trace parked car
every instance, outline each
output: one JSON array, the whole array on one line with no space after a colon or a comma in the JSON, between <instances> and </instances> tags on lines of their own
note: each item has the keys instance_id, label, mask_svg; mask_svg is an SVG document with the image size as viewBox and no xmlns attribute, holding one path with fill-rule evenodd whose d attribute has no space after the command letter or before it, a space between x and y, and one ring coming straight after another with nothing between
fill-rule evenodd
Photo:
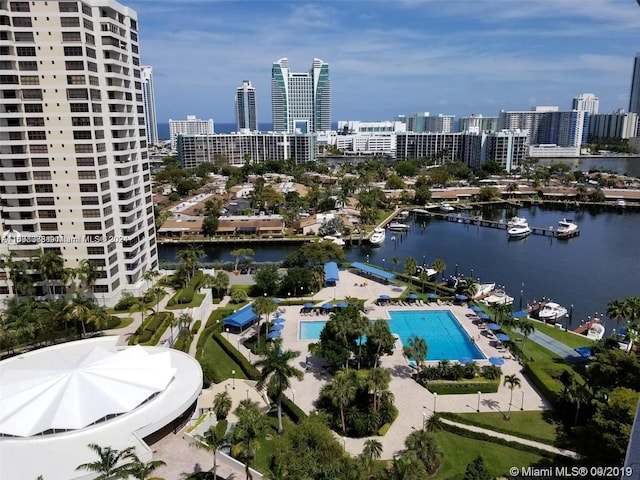
<instances>
[{"instance_id":1,"label":"parked car","mask_svg":"<svg viewBox=\"0 0 640 480\"><path fill-rule=\"evenodd\" d=\"M242 266L240 270L240 274L247 274L248 272L248 268L246 266Z\"/></svg>"},{"instance_id":2,"label":"parked car","mask_svg":"<svg viewBox=\"0 0 640 480\"><path fill-rule=\"evenodd\" d=\"M256 273L256 267L250 267L249 272L249 274L253 274L252 275Z\"/></svg>"}]
</instances>

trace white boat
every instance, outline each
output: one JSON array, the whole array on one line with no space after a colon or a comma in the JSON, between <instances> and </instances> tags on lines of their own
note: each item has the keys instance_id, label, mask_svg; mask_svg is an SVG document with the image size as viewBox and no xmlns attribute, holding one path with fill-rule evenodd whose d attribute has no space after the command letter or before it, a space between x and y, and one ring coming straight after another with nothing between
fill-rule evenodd
<instances>
[{"instance_id":1,"label":"white boat","mask_svg":"<svg viewBox=\"0 0 640 480\"><path fill-rule=\"evenodd\" d=\"M605 328L602 324L598 323L593 323L587 332L586 337L592 340L599 340L603 338L605 332Z\"/></svg>"},{"instance_id":2,"label":"white boat","mask_svg":"<svg viewBox=\"0 0 640 480\"><path fill-rule=\"evenodd\" d=\"M549 302L544 305L544 307L539 311L538 315L539 319L546 322L554 322L563 319L568 312L566 308L554 302Z\"/></svg>"},{"instance_id":3,"label":"white boat","mask_svg":"<svg viewBox=\"0 0 640 480\"><path fill-rule=\"evenodd\" d=\"M385 229L381 228L375 228L373 231L372 235L370 236L369 241L372 245L380 245L385 241L386 233Z\"/></svg>"},{"instance_id":4,"label":"white boat","mask_svg":"<svg viewBox=\"0 0 640 480\"><path fill-rule=\"evenodd\" d=\"M528 236L531 232L530 228L527 224L521 225L513 226L507 230L509 238L523 238Z\"/></svg>"},{"instance_id":5,"label":"white boat","mask_svg":"<svg viewBox=\"0 0 640 480\"><path fill-rule=\"evenodd\" d=\"M565 238L577 235L579 232L578 226L570 220L564 219L558 222L558 226L556 230L556 235L561 238Z\"/></svg>"},{"instance_id":6,"label":"white boat","mask_svg":"<svg viewBox=\"0 0 640 480\"><path fill-rule=\"evenodd\" d=\"M403 210L396 215L396 218L401 219L403 220L408 218L410 213L408 212L410 211Z\"/></svg>"},{"instance_id":7,"label":"white boat","mask_svg":"<svg viewBox=\"0 0 640 480\"><path fill-rule=\"evenodd\" d=\"M475 299L477 298L488 294L495 290L496 283L484 283L482 284L477 284L476 286L477 290L474 296L472 297Z\"/></svg>"},{"instance_id":8,"label":"white boat","mask_svg":"<svg viewBox=\"0 0 640 480\"><path fill-rule=\"evenodd\" d=\"M409 225L402 223L396 222L392 222L388 224L388 229L394 231L406 231L409 229Z\"/></svg>"},{"instance_id":9,"label":"white boat","mask_svg":"<svg viewBox=\"0 0 640 480\"><path fill-rule=\"evenodd\" d=\"M323 237L324 242L325 241L330 241L337 245L342 246L346 245L345 244L345 241L338 237L334 236L327 236Z\"/></svg>"},{"instance_id":10,"label":"white boat","mask_svg":"<svg viewBox=\"0 0 640 480\"><path fill-rule=\"evenodd\" d=\"M619 208L625 208L626 206L626 201L623 199L617 199L616 202L616 207Z\"/></svg>"},{"instance_id":11,"label":"white boat","mask_svg":"<svg viewBox=\"0 0 640 480\"><path fill-rule=\"evenodd\" d=\"M514 216L507 223L507 228L510 228L518 226L528 226L528 221L526 218L522 217Z\"/></svg>"},{"instance_id":12,"label":"white boat","mask_svg":"<svg viewBox=\"0 0 640 480\"><path fill-rule=\"evenodd\" d=\"M482 301L488 305L513 305L514 298L508 295L502 290L497 290L492 294L484 299Z\"/></svg>"},{"instance_id":13,"label":"white boat","mask_svg":"<svg viewBox=\"0 0 640 480\"><path fill-rule=\"evenodd\" d=\"M441 203L439 208L441 212L449 213L455 210L455 208L448 203Z\"/></svg>"}]
</instances>

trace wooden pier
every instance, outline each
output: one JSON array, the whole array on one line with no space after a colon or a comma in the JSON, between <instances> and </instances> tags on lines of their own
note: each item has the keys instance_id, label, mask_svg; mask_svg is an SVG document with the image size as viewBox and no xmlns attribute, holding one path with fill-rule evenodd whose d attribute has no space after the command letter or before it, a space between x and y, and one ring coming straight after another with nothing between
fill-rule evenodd
<instances>
[{"instance_id":1,"label":"wooden pier","mask_svg":"<svg viewBox=\"0 0 640 480\"><path fill-rule=\"evenodd\" d=\"M460 214L429 212L429 216L449 221L451 222L490 228L506 230L508 229L507 223L483 219L481 216L464 216ZM559 235L556 229L552 227L539 227L528 225L531 230L531 234L559 238L563 239L578 236L580 232L579 230L567 235Z\"/></svg>"}]
</instances>

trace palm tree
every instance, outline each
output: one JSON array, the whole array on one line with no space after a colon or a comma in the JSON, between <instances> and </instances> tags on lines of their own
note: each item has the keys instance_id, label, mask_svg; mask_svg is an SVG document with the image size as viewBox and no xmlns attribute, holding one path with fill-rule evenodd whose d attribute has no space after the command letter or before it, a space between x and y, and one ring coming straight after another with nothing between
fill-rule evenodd
<instances>
[{"instance_id":1,"label":"palm tree","mask_svg":"<svg viewBox=\"0 0 640 480\"><path fill-rule=\"evenodd\" d=\"M179 333L183 330L187 329L189 326L193 321L193 317L189 314L185 312L183 314L182 312L178 318L179 332Z\"/></svg>"},{"instance_id":2,"label":"palm tree","mask_svg":"<svg viewBox=\"0 0 640 480\"><path fill-rule=\"evenodd\" d=\"M393 257L391 260L394 265L394 269L397 270L397 267L400 261L401 260L397 257Z\"/></svg>"},{"instance_id":3,"label":"palm tree","mask_svg":"<svg viewBox=\"0 0 640 480\"><path fill-rule=\"evenodd\" d=\"M363 457L370 461L376 460L380 459L383 451L383 447L381 443L377 440L373 439L367 439L364 443L362 454Z\"/></svg>"},{"instance_id":4,"label":"palm tree","mask_svg":"<svg viewBox=\"0 0 640 480\"><path fill-rule=\"evenodd\" d=\"M465 277L460 286L460 293L461 293L471 299L475 296L478 291L478 285L473 277Z\"/></svg>"},{"instance_id":5,"label":"palm tree","mask_svg":"<svg viewBox=\"0 0 640 480\"><path fill-rule=\"evenodd\" d=\"M422 284L422 292L424 295L425 287L425 283L429 281L429 275L426 267L421 269L419 276L419 278Z\"/></svg>"},{"instance_id":6,"label":"palm tree","mask_svg":"<svg viewBox=\"0 0 640 480\"><path fill-rule=\"evenodd\" d=\"M619 326L621 321L630 317L630 313L629 305L627 300L620 299L616 299L608 304L607 307L606 313L608 317L616 321L616 334L619 330Z\"/></svg>"},{"instance_id":7,"label":"palm tree","mask_svg":"<svg viewBox=\"0 0 640 480\"><path fill-rule=\"evenodd\" d=\"M565 386L560 395L560 398L569 404L575 407L575 412L573 426L577 425L579 417L580 407L588 402L589 398L592 396L587 385L576 382L574 377L572 376L570 382Z\"/></svg>"},{"instance_id":8,"label":"palm tree","mask_svg":"<svg viewBox=\"0 0 640 480\"><path fill-rule=\"evenodd\" d=\"M428 350L428 346L426 342L423 338L416 335L412 335L407 341L408 345L404 347L404 355L409 358L413 358L418 368L422 366L427 357Z\"/></svg>"},{"instance_id":9,"label":"palm tree","mask_svg":"<svg viewBox=\"0 0 640 480\"><path fill-rule=\"evenodd\" d=\"M520 379L514 374L505 376L503 385L508 385L511 392L509 406L507 414L505 418L506 420L510 420L510 412L512 404L513 396L513 392L516 387L520 388L521 384Z\"/></svg>"},{"instance_id":10,"label":"palm tree","mask_svg":"<svg viewBox=\"0 0 640 480\"><path fill-rule=\"evenodd\" d=\"M301 381L304 375L302 371L290 365L289 362L298 356L301 352L288 350L284 351L281 350L281 339L278 339L267 347L264 357L254 364L256 367L261 368L261 374L256 386L257 390L262 390L266 386L269 394L276 397L278 421L278 433L283 432L281 401L284 391L291 386L290 378L294 377Z\"/></svg>"},{"instance_id":11,"label":"palm tree","mask_svg":"<svg viewBox=\"0 0 640 480\"><path fill-rule=\"evenodd\" d=\"M133 460L131 464L127 466L127 475L129 475L122 478L129 478L128 476L132 476L135 480L152 480L151 474L160 467L166 465L165 461L159 460L152 460L148 462L142 462L136 455L132 455Z\"/></svg>"},{"instance_id":12,"label":"palm tree","mask_svg":"<svg viewBox=\"0 0 640 480\"><path fill-rule=\"evenodd\" d=\"M254 256L255 254L254 250L250 248L242 248L231 251L231 255L235 258L234 270L237 271L239 265L240 259L248 260L249 258Z\"/></svg>"},{"instance_id":13,"label":"palm tree","mask_svg":"<svg viewBox=\"0 0 640 480\"><path fill-rule=\"evenodd\" d=\"M362 355L362 336L367 335L371 328L371 323L369 319L358 312L357 316L352 320L352 328L354 332L358 337L358 346L357 365L357 369L360 370L361 361Z\"/></svg>"},{"instance_id":14,"label":"palm tree","mask_svg":"<svg viewBox=\"0 0 640 480\"><path fill-rule=\"evenodd\" d=\"M244 457L246 478L249 479L251 475L249 469L251 458L255 456L257 445L256 440L262 436L269 427L268 420L260 408L259 404L250 400L246 399L240 401L239 405L234 412L238 418L238 420L232 432L232 438L237 442L232 448L232 453L234 456L241 455Z\"/></svg>"},{"instance_id":15,"label":"palm tree","mask_svg":"<svg viewBox=\"0 0 640 480\"><path fill-rule=\"evenodd\" d=\"M92 443L87 446L98 455L99 460L92 462L82 464L76 467L76 471L83 470L99 475L93 480L110 480L114 478L126 478L131 464L122 464L124 460L131 458L134 451L134 447L130 447L123 450L119 451L110 447L102 447L94 443Z\"/></svg>"},{"instance_id":16,"label":"palm tree","mask_svg":"<svg viewBox=\"0 0 640 480\"><path fill-rule=\"evenodd\" d=\"M380 407L379 400L382 392L388 389L391 378L390 371L384 368L377 367L370 369L367 378L367 382L373 398L373 408L376 412Z\"/></svg>"},{"instance_id":17,"label":"palm tree","mask_svg":"<svg viewBox=\"0 0 640 480\"><path fill-rule=\"evenodd\" d=\"M142 276L143 280L147 281L147 287L149 287L149 283L153 282L156 278L160 276L160 274L158 270L154 269L150 269L145 271Z\"/></svg>"},{"instance_id":18,"label":"palm tree","mask_svg":"<svg viewBox=\"0 0 640 480\"><path fill-rule=\"evenodd\" d=\"M535 326L531 321L526 319L518 320L518 327L520 332L523 336L522 351L524 355L525 343L529 335L535 331Z\"/></svg>"},{"instance_id":19,"label":"palm tree","mask_svg":"<svg viewBox=\"0 0 640 480\"><path fill-rule=\"evenodd\" d=\"M203 435L194 435L195 443L191 444L196 447L213 453L213 467L212 471L214 480L218 478L216 475L217 471L217 451L221 448L230 445L230 438L226 433L226 429L227 425L226 422L218 422L215 426L211 426Z\"/></svg>"},{"instance_id":20,"label":"palm tree","mask_svg":"<svg viewBox=\"0 0 640 480\"><path fill-rule=\"evenodd\" d=\"M217 420L222 420L226 418L232 406L232 399L230 395L227 391L221 391L214 396L212 407Z\"/></svg>"},{"instance_id":21,"label":"palm tree","mask_svg":"<svg viewBox=\"0 0 640 480\"><path fill-rule=\"evenodd\" d=\"M355 370L350 372L338 372L335 377L334 380L325 386L325 390L334 406L336 406L340 409L341 419L342 431L346 432L345 414L344 414L346 406L355 399L357 391L357 376L354 376Z\"/></svg>"},{"instance_id":22,"label":"palm tree","mask_svg":"<svg viewBox=\"0 0 640 480\"><path fill-rule=\"evenodd\" d=\"M273 298L269 297L259 297L255 299L252 307L253 311L258 315L265 315L265 322L268 322L268 315L275 311L278 308L276 303ZM260 323L258 320L258 333L257 337L258 341L258 348L260 348Z\"/></svg>"},{"instance_id":23,"label":"palm tree","mask_svg":"<svg viewBox=\"0 0 640 480\"><path fill-rule=\"evenodd\" d=\"M445 271L447 267L445 261L439 258L434 260L432 264L432 268L437 271L437 278L442 276L440 275Z\"/></svg>"},{"instance_id":24,"label":"palm tree","mask_svg":"<svg viewBox=\"0 0 640 480\"><path fill-rule=\"evenodd\" d=\"M176 255L180 262L184 267L187 273L187 279L187 284L193 276L197 267L200 258L206 257L206 253L202 247L197 245L192 245L187 248L178 251Z\"/></svg>"},{"instance_id":25,"label":"palm tree","mask_svg":"<svg viewBox=\"0 0 640 480\"><path fill-rule=\"evenodd\" d=\"M60 254L52 250L47 250L45 251L41 250L41 253L37 261L38 267L45 280L46 285L49 298L52 298L54 294L53 289L53 281L61 279L64 268L64 260Z\"/></svg>"},{"instance_id":26,"label":"palm tree","mask_svg":"<svg viewBox=\"0 0 640 480\"><path fill-rule=\"evenodd\" d=\"M640 297L632 296L627 299L626 301L629 314L629 319L632 323L640 319Z\"/></svg>"},{"instance_id":27,"label":"palm tree","mask_svg":"<svg viewBox=\"0 0 640 480\"><path fill-rule=\"evenodd\" d=\"M95 281L101 277L101 267L100 267L90 260L86 259L80 261L78 268L76 270L76 276L80 281L87 296L90 293L95 282Z\"/></svg>"},{"instance_id":28,"label":"palm tree","mask_svg":"<svg viewBox=\"0 0 640 480\"><path fill-rule=\"evenodd\" d=\"M416 260L412 257L408 257L405 259L404 268L404 273L409 276L409 281L411 286L412 284L412 278L415 273L417 268L417 264Z\"/></svg>"},{"instance_id":29,"label":"palm tree","mask_svg":"<svg viewBox=\"0 0 640 480\"><path fill-rule=\"evenodd\" d=\"M130 311L131 312L140 312L142 320L141 325L143 325L145 321L145 313L150 310L152 310L152 308L148 306L144 298L142 297L134 297Z\"/></svg>"},{"instance_id":30,"label":"palm tree","mask_svg":"<svg viewBox=\"0 0 640 480\"><path fill-rule=\"evenodd\" d=\"M409 451L400 457L394 458L388 478L391 480L423 480L429 476L424 464L418 456L415 451Z\"/></svg>"},{"instance_id":31,"label":"palm tree","mask_svg":"<svg viewBox=\"0 0 640 480\"><path fill-rule=\"evenodd\" d=\"M437 444L435 437L429 432L422 430L414 430L405 440L405 447L410 451L414 452L422 462L428 472L432 473L437 469L442 459L442 452Z\"/></svg>"},{"instance_id":32,"label":"palm tree","mask_svg":"<svg viewBox=\"0 0 640 480\"><path fill-rule=\"evenodd\" d=\"M167 293L166 290L161 287L155 286L153 287L147 291L147 294L151 295L155 300L155 307L154 312L156 315L158 314L160 299L161 296Z\"/></svg>"}]
</instances>

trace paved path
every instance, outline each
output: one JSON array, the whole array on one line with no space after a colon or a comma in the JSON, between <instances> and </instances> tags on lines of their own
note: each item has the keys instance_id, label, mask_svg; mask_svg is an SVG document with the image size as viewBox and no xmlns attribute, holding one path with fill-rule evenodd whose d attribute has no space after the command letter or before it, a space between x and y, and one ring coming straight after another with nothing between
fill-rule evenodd
<instances>
[{"instance_id":1,"label":"paved path","mask_svg":"<svg viewBox=\"0 0 640 480\"><path fill-rule=\"evenodd\" d=\"M503 439L512 442L533 447L559 455L575 459L579 459L582 458L580 454L569 450L559 448L543 443L491 430L466 424L456 422L446 419L441 418L440 421L447 424L460 428L479 433L482 433L494 437Z\"/></svg>"},{"instance_id":2,"label":"paved path","mask_svg":"<svg viewBox=\"0 0 640 480\"><path fill-rule=\"evenodd\" d=\"M573 349L557 340L539 331L535 330L529 335L528 339L546 348L569 362L573 362L584 361L584 358ZM588 344L589 340L585 338L585 345Z\"/></svg>"}]
</instances>

